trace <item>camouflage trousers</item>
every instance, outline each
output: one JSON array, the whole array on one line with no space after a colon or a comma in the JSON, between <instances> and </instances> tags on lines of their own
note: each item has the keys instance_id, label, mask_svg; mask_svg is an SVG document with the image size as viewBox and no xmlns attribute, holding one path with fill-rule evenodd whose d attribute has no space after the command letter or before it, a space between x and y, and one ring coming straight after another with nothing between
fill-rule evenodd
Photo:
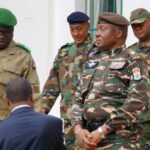
<instances>
[{"instance_id":1,"label":"camouflage trousers","mask_svg":"<svg viewBox=\"0 0 150 150\"><path fill-rule=\"evenodd\" d=\"M91 150L150 150L150 148L149 144L144 141L141 140L141 134L140 134L141 132L139 128L135 129L132 130L133 131L134 130L134 132L131 132L131 130L123 130L118 131L114 133L109 134L106 138L107 139L102 140L97 146L95 149L88 149ZM77 147L76 146L75 150L84 150L83 148Z\"/></svg>"},{"instance_id":2,"label":"camouflage trousers","mask_svg":"<svg viewBox=\"0 0 150 150\"><path fill-rule=\"evenodd\" d=\"M73 129L71 125L70 121L65 120L64 123L64 130L65 144L67 148L67 150L75 150L75 139L76 139L74 134Z\"/></svg>"},{"instance_id":3,"label":"camouflage trousers","mask_svg":"<svg viewBox=\"0 0 150 150\"><path fill-rule=\"evenodd\" d=\"M135 140L133 143L128 141L125 141L121 143L119 143L121 141L119 141L116 143L107 143L107 145L98 145L96 148L92 149L94 148L90 149L87 150L150 150L150 147L147 145L140 145L139 142L135 142ZM85 149L78 147L76 147L75 150L85 150Z\"/></svg>"}]
</instances>

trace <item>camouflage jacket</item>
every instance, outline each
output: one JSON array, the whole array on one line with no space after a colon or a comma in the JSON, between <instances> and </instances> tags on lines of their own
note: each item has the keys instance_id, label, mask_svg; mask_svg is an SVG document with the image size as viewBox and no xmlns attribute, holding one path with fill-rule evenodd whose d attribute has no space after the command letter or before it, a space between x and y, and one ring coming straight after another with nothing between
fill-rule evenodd
<instances>
[{"instance_id":1,"label":"camouflage jacket","mask_svg":"<svg viewBox=\"0 0 150 150\"><path fill-rule=\"evenodd\" d=\"M129 47L128 49L130 49L134 51L144 58L145 61L146 59L146 61L149 65L150 67L150 43L149 46L144 46L138 42L134 44ZM150 71L150 68L149 69Z\"/></svg>"},{"instance_id":2,"label":"camouflage jacket","mask_svg":"<svg viewBox=\"0 0 150 150\"><path fill-rule=\"evenodd\" d=\"M147 68L147 66L143 60L137 55L131 51L127 51L123 49L117 49L115 50L106 51L104 50L97 50L89 59L85 64L84 68L84 72L80 76L80 83L75 94L73 98L72 115L72 125L80 124L84 127L83 121L94 122L102 120L106 120L103 122L109 127L111 131L121 130L126 129L134 124L139 122L138 116L145 111L149 111L147 105L148 107L148 100L150 96L149 83Z\"/></svg>"},{"instance_id":3,"label":"camouflage jacket","mask_svg":"<svg viewBox=\"0 0 150 150\"><path fill-rule=\"evenodd\" d=\"M69 115L70 115L69 111L70 111L69 107L72 103L72 95L75 89L78 82L77 78L77 74L82 71L82 65L85 61L87 59L88 53L91 49L92 45L92 39L89 37L87 41L84 43L80 45L76 45L75 43L67 44L61 47L54 61L53 66L50 72L50 74L44 86L42 94L42 107L46 108L46 109L50 110L54 104L58 96L61 94L62 99L61 102L61 115L64 119L68 119Z\"/></svg>"},{"instance_id":4,"label":"camouflage jacket","mask_svg":"<svg viewBox=\"0 0 150 150\"><path fill-rule=\"evenodd\" d=\"M148 66L149 77L150 79L150 43L147 45L142 44L138 42L134 44L129 47L128 49L132 50L137 53L141 55L139 56L143 56L141 57L147 62ZM146 144L147 142L150 146L150 131L149 133L150 129L150 122L146 123L145 123L143 127L144 128L142 136L142 140L146 141ZM149 111L147 111L143 113L140 117L140 119L145 120L143 121L150 120L150 111ZM149 110L150 110L150 99L148 104Z\"/></svg>"},{"instance_id":5,"label":"camouflage jacket","mask_svg":"<svg viewBox=\"0 0 150 150\"><path fill-rule=\"evenodd\" d=\"M18 77L23 77L27 79L33 87L34 93L35 106L36 110L39 110L40 102L40 94L39 79L37 73L35 64L30 52L24 45L16 43L13 40L9 45L8 47L3 50L0 50L0 120L2 120L6 118L8 116L9 112L8 107L9 107L7 102L5 101L4 97L7 83L12 79Z\"/></svg>"}]
</instances>

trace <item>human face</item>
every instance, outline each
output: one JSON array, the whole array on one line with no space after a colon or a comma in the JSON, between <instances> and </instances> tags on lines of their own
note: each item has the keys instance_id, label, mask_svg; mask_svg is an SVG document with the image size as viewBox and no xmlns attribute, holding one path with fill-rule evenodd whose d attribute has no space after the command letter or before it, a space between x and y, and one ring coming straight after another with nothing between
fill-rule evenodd
<instances>
[{"instance_id":1,"label":"human face","mask_svg":"<svg viewBox=\"0 0 150 150\"><path fill-rule=\"evenodd\" d=\"M73 24L71 24L70 27L70 31L75 43L77 44L81 44L85 42L86 41L88 37L88 33L90 26L89 22L85 22L87 23Z\"/></svg>"},{"instance_id":2,"label":"human face","mask_svg":"<svg viewBox=\"0 0 150 150\"><path fill-rule=\"evenodd\" d=\"M8 28L0 27L0 50L2 50L7 47L10 43L13 37L13 28Z\"/></svg>"},{"instance_id":3,"label":"human face","mask_svg":"<svg viewBox=\"0 0 150 150\"><path fill-rule=\"evenodd\" d=\"M105 24L105 23L103 24L98 24L96 34L96 43L98 48L105 49L110 50L108 49L113 49L116 45L117 40L116 37L116 27L114 27L114 26L110 24Z\"/></svg>"},{"instance_id":4,"label":"human face","mask_svg":"<svg viewBox=\"0 0 150 150\"><path fill-rule=\"evenodd\" d=\"M145 22L137 24L133 24L131 25L135 36L139 39L139 41L145 42L150 41L150 19L146 19Z\"/></svg>"}]
</instances>

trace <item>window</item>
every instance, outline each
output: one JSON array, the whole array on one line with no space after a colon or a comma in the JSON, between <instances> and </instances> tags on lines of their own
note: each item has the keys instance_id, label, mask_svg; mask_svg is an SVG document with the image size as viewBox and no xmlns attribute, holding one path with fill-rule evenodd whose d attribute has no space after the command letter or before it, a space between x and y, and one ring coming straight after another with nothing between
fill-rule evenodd
<instances>
[{"instance_id":1,"label":"window","mask_svg":"<svg viewBox=\"0 0 150 150\"><path fill-rule=\"evenodd\" d=\"M95 36L96 27L97 25L98 17L101 12L114 12L120 14L122 14L122 0L75 0L76 10L79 10L84 12L90 17L91 27L90 32L93 37Z\"/></svg>"}]
</instances>

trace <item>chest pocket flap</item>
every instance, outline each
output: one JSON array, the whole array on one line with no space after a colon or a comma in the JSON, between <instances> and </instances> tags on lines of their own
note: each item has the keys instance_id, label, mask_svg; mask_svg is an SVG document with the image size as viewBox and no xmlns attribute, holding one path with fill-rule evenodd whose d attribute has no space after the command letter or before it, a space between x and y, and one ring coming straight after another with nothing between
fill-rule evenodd
<instances>
[{"instance_id":1,"label":"chest pocket flap","mask_svg":"<svg viewBox=\"0 0 150 150\"><path fill-rule=\"evenodd\" d=\"M14 65L10 66L11 65L8 66L7 64L3 64L3 66L1 70L0 77L0 82L5 85L12 79L17 77L21 76L21 71L18 66L12 66Z\"/></svg>"}]
</instances>

